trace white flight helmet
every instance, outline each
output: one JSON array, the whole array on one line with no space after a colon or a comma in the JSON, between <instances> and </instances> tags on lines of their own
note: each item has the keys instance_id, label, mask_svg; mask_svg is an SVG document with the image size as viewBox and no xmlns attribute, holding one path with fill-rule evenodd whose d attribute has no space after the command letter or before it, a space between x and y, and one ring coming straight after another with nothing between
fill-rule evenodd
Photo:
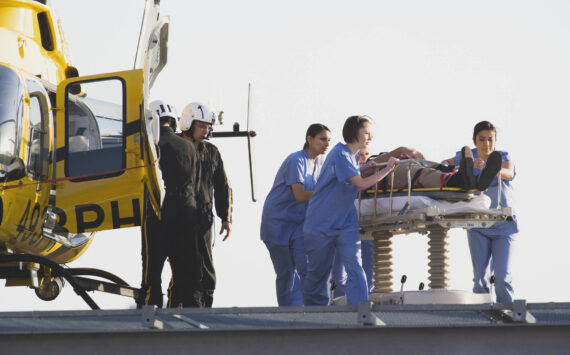
<instances>
[{"instance_id":1,"label":"white flight helmet","mask_svg":"<svg viewBox=\"0 0 570 355\"><path fill-rule=\"evenodd\" d=\"M155 100L150 103L150 108L152 112L157 114L159 118L168 117L174 118L176 120L178 117L175 107L169 104L168 104L162 100Z\"/></svg>"},{"instance_id":2,"label":"white flight helmet","mask_svg":"<svg viewBox=\"0 0 570 355\"><path fill-rule=\"evenodd\" d=\"M204 122L209 124L213 124L213 118L212 114L206 105L197 102L193 102L185 106L183 110L180 118L179 123L180 130L184 132L190 129L194 120Z\"/></svg>"}]
</instances>

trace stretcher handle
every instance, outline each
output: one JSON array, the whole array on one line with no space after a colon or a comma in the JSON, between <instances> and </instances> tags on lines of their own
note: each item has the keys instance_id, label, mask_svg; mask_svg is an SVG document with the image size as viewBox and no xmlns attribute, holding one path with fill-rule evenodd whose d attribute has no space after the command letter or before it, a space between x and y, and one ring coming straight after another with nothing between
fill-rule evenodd
<instances>
[{"instance_id":1,"label":"stretcher handle","mask_svg":"<svg viewBox=\"0 0 570 355\"><path fill-rule=\"evenodd\" d=\"M498 176L497 175L498 181L498 185L497 194L498 192L497 201L497 209L499 210L502 208L501 203L501 198L502 180L500 174L500 172Z\"/></svg>"},{"instance_id":2,"label":"stretcher handle","mask_svg":"<svg viewBox=\"0 0 570 355\"><path fill-rule=\"evenodd\" d=\"M415 163L420 164L419 160L415 159L401 159L403 160L397 159L397 162L399 166L408 165L408 166ZM374 167L382 167L387 165L387 162L374 162L375 164L371 166Z\"/></svg>"}]
</instances>

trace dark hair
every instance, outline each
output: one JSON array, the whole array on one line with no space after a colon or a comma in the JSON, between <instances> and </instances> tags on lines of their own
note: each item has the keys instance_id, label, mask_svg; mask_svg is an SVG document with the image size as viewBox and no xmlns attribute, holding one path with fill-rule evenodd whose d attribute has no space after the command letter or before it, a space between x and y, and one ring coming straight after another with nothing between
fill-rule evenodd
<instances>
[{"instance_id":1,"label":"dark hair","mask_svg":"<svg viewBox=\"0 0 570 355\"><path fill-rule=\"evenodd\" d=\"M176 120L177 122L176 118L169 116L164 116L160 117L160 124L161 126L167 124L174 130L176 130L177 125Z\"/></svg>"},{"instance_id":2,"label":"dark hair","mask_svg":"<svg viewBox=\"0 0 570 355\"><path fill-rule=\"evenodd\" d=\"M370 122L370 118L367 116L351 116L346 119L343 129L342 134L344 139L346 143L351 143L358 140L358 133L359 129L363 127L365 122Z\"/></svg>"},{"instance_id":3,"label":"dark hair","mask_svg":"<svg viewBox=\"0 0 570 355\"><path fill-rule=\"evenodd\" d=\"M194 134L195 124L195 120L193 120L189 129L183 132L182 133L193 141L194 141Z\"/></svg>"},{"instance_id":4,"label":"dark hair","mask_svg":"<svg viewBox=\"0 0 570 355\"><path fill-rule=\"evenodd\" d=\"M326 130L326 131L331 132L329 128L326 126L322 124L314 123L316 124L311 124L308 128L305 137L305 142L303 147L303 151L304 150L308 149L309 145L307 137L311 136L309 137L315 138L317 134L318 134Z\"/></svg>"},{"instance_id":5,"label":"dark hair","mask_svg":"<svg viewBox=\"0 0 570 355\"><path fill-rule=\"evenodd\" d=\"M488 121L481 121L475 125L473 133L473 141L475 145L476 143L476 139L477 135L482 131L487 130L494 131L496 136L496 129L494 125Z\"/></svg>"},{"instance_id":6,"label":"dark hair","mask_svg":"<svg viewBox=\"0 0 570 355\"><path fill-rule=\"evenodd\" d=\"M195 142L194 134L195 128L195 124L197 121L198 120L193 120L189 129L183 132L182 133L189 138L194 142ZM210 124L209 132L206 138L207 139L211 138L213 130L212 128L212 124Z\"/></svg>"}]
</instances>

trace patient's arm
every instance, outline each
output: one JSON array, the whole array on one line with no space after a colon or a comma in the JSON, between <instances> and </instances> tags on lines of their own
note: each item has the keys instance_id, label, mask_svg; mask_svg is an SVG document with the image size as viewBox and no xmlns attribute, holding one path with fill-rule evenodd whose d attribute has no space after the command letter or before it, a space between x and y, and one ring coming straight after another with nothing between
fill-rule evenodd
<instances>
[{"instance_id":1,"label":"patient's arm","mask_svg":"<svg viewBox=\"0 0 570 355\"><path fill-rule=\"evenodd\" d=\"M406 147L399 147L390 152L384 153L372 159L376 162L386 162L391 157L400 159L404 158L421 159L425 159L422 153L415 149Z\"/></svg>"}]
</instances>

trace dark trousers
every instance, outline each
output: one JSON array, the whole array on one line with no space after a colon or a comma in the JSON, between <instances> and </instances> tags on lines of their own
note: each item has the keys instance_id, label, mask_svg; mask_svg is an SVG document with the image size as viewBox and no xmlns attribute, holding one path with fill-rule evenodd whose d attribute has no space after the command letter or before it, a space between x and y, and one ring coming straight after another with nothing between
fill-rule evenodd
<instances>
[{"instance_id":1,"label":"dark trousers","mask_svg":"<svg viewBox=\"0 0 570 355\"><path fill-rule=\"evenodd\" d=\"M138 298L136 301L138 309L145 305L155 305L160 308L163 306L162 284L161 276L164 263L168 255L166 245L161 237L161 227L160 222L151 207L147 205L145 207L144 216L141 228L141 247L142 269L142 276L141 287Z\"/></svg>"},{"instance_id":2,"label":"dark trousers","mask_svg":"<svg viewBox=\"0 0 570 355\"><path fill-rule=\"evenodd\" d=\"M211 227L211 223L203 223L206 221L211 220L211 217L206 217L202 216L200 220L203 225L199 228L201 236L198 239L198 247L200 252L201 264L201 279L202 299L205 307L212 307L214 290L215 290L216 280L215 270L213 262L213 235ZM169 295L168 307L176 307L179 301L179 291L172 279L169 286L168 297Z\"/></svg>"},{"instance_id":3,"label":"dark trousers","mask_svg":"<svg viewBox=\"0 0 570 355\"><path fill-rule=\"evenodd\" d=\"M193 207L169 204L165 202L162 212L162 222L152 213L145 213L147 218L143 221L142 236L142 249L143 271L140 295L137 304L138 308L144 305L155 305L161 308L163 303L161 275L166 258L168 257L172 272L171 287L175 287L177 291L177 297L174 302L169 298L168 307L203 307L203 292L201 284L202 276L202 261L196 225L196 209Z\"/></svg>"},{"instance_id":4,"label":"dark trousers","mask_svg":"<svg viewBox=\"0 0 570 355\"><path fill-rule=\"evenodd\" d=\"M212 230L210 227L205 233L202 238L199 238L199 246L202 258L202 277L201 284L203 291L203 299L205 307L212 307L213 302L213 298L216 282L215 268L214 268L212 251L213 247L212 240L213 242L213 235Z\"/></svg>"},{"instance_id":5,"label":"dark trousers","mask_svg":"<svg viewBox=\"0 0 570 355\"><path fill-rule=\"evenodd\" d=\"M196 226L196 210L194 207L178 206L170 206L165 203L163 210L162 230L167 242L169 253L169 259L172 271L172 275L171 286L177 290L177 298L176 303L169 301L169 307L176 307L181 305L184 307L203 307L201 279L202 279L201 257L199 243L200 238Z\"/></svg>"}]
</instances>

